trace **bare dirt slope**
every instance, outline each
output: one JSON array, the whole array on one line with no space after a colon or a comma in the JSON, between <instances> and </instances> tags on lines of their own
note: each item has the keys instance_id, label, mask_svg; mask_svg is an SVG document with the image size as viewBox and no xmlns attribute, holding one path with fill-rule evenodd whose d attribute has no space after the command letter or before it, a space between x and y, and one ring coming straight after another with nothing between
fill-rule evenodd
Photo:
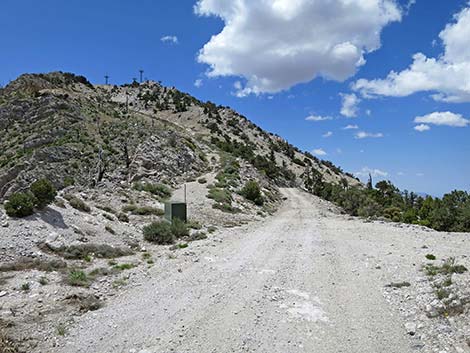
<instances>
[{"instance_id":1,"label":"bare dirt slope","mask_svg":"<svg viewBox=\"0 0 470 353\"><path fill-rule=\"evenodd\" d=\"M439 234L412 227L404 229L387 224L369 223L335 214L329 204L300 191L292 189L284 189L287 200L276 215L261 222L227 230L218 235L216 246L198 246L188 253L175 259L164 259L164 268L158 265L150 270L150 276L139 285L127 291L101 310L82 317L60 344L59 352L143 352L372 352L402 353L420 351L435 351L436 347L427 347L418 332L410 336L405 328L408 318L402 310L385 299L393 294L384 289L388 283L404 280L413 281L419 274L420 263L430 248L443 256L453 255L458 257L468 253L469 243L463 241L465 235L455 235L443 246L437 241ZM421 248L425 242L427 249Z\"/></svg>"}]
</instances>

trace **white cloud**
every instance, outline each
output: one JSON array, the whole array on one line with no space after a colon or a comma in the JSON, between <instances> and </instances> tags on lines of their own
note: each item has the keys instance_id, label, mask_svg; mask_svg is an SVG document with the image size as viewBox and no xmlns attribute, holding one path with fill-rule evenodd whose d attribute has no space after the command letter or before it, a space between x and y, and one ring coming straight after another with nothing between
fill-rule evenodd
<instances>
[{"instance_id":1,"label":"white cloud","mask_svg":"<svg viewBox=\"0 0 470 353\"><path fill-rule=\"evenodd\" d=\"M400 176L405 176L405 173L400 171L401 172L397 172L397 175Z\"/></svg>"},{"instance_id":2,"label":"white cloud","mask_svg":"<svg viewBox=\"0 0 470 353\"><path fill-rule=\"evenodd\" d=\"M355 134L355 139L375 138L382 138L384 135L381 133L370 133L362 131L361 131Z\"/></svg>"},{"instance_id":3,"label":"white cloud","mask_svg":"<svg viewBox=\"0 0 470 353\"><path fill-rule=\"evenodd\" d=\"M316 149L312 151L313 154L319 156L324 156L328 154L322 149L320 148L318 149Z\"/></svg>"},{"instance_id":4,"label":"white cloud","mask_svg":"<svg viewBox=\"0 0 470 353\"><path fill-rule=\"evenodd\" d=\"M165 36L164 36L160 39L163 43L178 44L179 42L178 37L173 35L169 35Z\"/></svg>"},{"instance_id":5,"label":"white cloud","mask_svg":"<svg viewBox=\"0 0 470 353\"><path fill-rule=\"evenodd\" d=\"M203 80L201 79L197 79L196 81L195 79L194 86L198 88L199 88L203 86Z\"/></svg>"},{"instance_id":6,"label":"white cloud","mask_svg":"<svg viewBox=\"0 0 470 353\"><path fill-rule=\"evenodd\" d=\"M322 135L322 137L327 138L331 137L332 135L333 137L333 132L329 131L328 132Z\"/></svg>"},{"instance_id":7,"label":"white cloud","mask_svg":"<svg viewBox=\"0 0 470 353\"><path fill-rule=\"evenodd\" d=\"M409 0L406 6L405 6L407 14L408 13L413 5L415 5L416 1L417 0Z\"/></svg>"},{"instance_id":8,"label":"white cloud","mask_svg":"<svg viewBox=\"0 0 470 353\"><path fill-rule=\"evenodd\" d=\"M431 129L432 128L428 125L424 124L421 124L416 126L415 125L414 130L421 132L427 131Z\"/></svg>"},{"instance_id":9,"label":"white cloud","mask_svg":"<svg viewBox=\"0 0 470 353\"><path fill-rule=\"evenodd\" d=\"M465 127L470 125L470 120L465 119L462 115L449 112L435 112L430 114L422 116L416 117L414 121L416 123L431 124L440 126L461 127Z\"/></svg>"},{"instance_id":10,"label":"white cloud","mask_svg":"<svg viewBox=\"0 0 470 353\"><path fill-rule=\"evenodd\" d=\"M372 177L376 178L380 178L378 177L384 178L388 176L389 174L390 173L377 169L372 169L368 167L364 167L359 171L354 174L358 177L369 177L369 173Z\"/></svg>"},{"instance_id":11,"label":"white cloud","mask_svg":"<svg viewBox=\"0 0 470 353\"><path fill-rule=\"evenodd\" d=\"M358 112L358 104L359 104L361 100L354 94L345 94L341 93L340 95L342 98L342 102L341 115L351 118L356 117Z\"/></svg>"},{"instance_id":12,"label":"white cloud","mask_svg":"<svg viewBox=\"0 0 470 353\"><path fill-rule=\"evenodd\" d=\"M329 116L309 115L311 116L309 116L304 120L317 122L324 121L333 120L333 118Z\"/></svg>"},{"instance_id":13,"label":"white cloud","mask_svg":"<svg viewBox=\"0 0 470 353\"><path fill-rule=\"evenodd\" d=\"M240 88L238 95L243 96L250 94L275 93L289 88L299 83L308 82L318 77L339 81L343 81L355 74L357 69L365 64L364 55L380 48L381 44L380 36L383 28L392 22L401 21L401 11L395 0L235 0L198 0L195 6L195 13L201 16L217 16L226 24L221 32L210 39L199 52L198 61L210 65L209 76L238 76L247 79L246 85Z\"/></svg>"},{"instance_id":14,"label":"white cloud","mask_svg":"<svg viewBox=\"0 0 470 353\"><path fill-rule=\"evenodd\" d=\"M433 92L432 98L438 101L451 102L470 102L470 47L469 43L470 33L470 6L454 16L454 22L450 23L439 35L444 47L444 53L436 58L429 58L420 52L413 56L413 62L410 67L400 72L391 71L385 79L368 80L360 79L353 85L353 89L360 92L364 97L371 98L377 96L384 96L403 97L419 92Z\"/></svg>"},{"instance_id":15,"label":"white cloud","mask_svg":"<svg viewBox=\"0 0 470 353\"><path fill-rule=\"evenodd\" d=\"M357 125L350 125L352 124L348 125L344 127L343 126L343 130L352 130L359 129L359 126Z\"/></svg>"}]
</instances>

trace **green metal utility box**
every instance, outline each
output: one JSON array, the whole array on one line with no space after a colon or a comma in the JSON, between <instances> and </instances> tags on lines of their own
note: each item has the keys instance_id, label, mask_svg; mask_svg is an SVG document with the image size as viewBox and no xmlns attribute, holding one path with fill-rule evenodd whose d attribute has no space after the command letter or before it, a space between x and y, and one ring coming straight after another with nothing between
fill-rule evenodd
<instances>
[{"instance_id":1,"label":"green metal utility box","mask_svg":"<svg viewBox=\"0 0 470 353\"><path fill-rule=\"evenodd\" d=\"M165 203L165 219L171 222L176 218L177 218L185 222L187 222L187 204L183 202L169 202Z\"/></svg>"}]
</instances>

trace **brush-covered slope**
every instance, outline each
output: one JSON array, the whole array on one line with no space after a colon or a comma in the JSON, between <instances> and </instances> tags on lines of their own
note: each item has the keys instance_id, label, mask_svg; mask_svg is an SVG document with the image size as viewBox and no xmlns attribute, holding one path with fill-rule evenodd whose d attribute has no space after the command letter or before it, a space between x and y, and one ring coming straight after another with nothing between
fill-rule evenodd
<instances>
[{"instance_id":1,"label":"brush-covered slope","mask_svg":"<svg viewBox=\"0 0 470 353\"><path fill-rule=\"evenodd\" d=\"M0 91L0 200L12 193L25 188L38 178L48 178L60 189L73 184L85 187L94 187L98 185L131 185L137 181L160 182L175 186L211 171L217 171L227 167L223 162L229 157L238 161L250 170L245 177L260 179L265 185L278 186L302 186L306 171L313 168L321 173L326 181L337 183L360 184L350 174L346 174L329 162L319 160L308 153L303 153L280 137L266 132L230 108L202 102L173 88L167 88L156 82L118 86L93 86L85 77L67 73L56 72L47 74L24 74Z\"/></svg>"}]
</instances>

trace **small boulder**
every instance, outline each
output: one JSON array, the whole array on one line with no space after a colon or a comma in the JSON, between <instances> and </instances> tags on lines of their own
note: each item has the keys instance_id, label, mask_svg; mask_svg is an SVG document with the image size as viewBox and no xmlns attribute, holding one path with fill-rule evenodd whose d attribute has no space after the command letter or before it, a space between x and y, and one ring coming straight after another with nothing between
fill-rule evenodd
<instances>
[{"instance_id":1,"label":"small boulder","mask_svg":"<svg viewBox=\"0 0 470 353\"><path fill-rule=\"evenodd\" d=\"M408 322L405 324L405 328L407 332L408 335L414 336L416 333L417 328L417 324L413 322Z\"/></svg>"}]
</instances>

